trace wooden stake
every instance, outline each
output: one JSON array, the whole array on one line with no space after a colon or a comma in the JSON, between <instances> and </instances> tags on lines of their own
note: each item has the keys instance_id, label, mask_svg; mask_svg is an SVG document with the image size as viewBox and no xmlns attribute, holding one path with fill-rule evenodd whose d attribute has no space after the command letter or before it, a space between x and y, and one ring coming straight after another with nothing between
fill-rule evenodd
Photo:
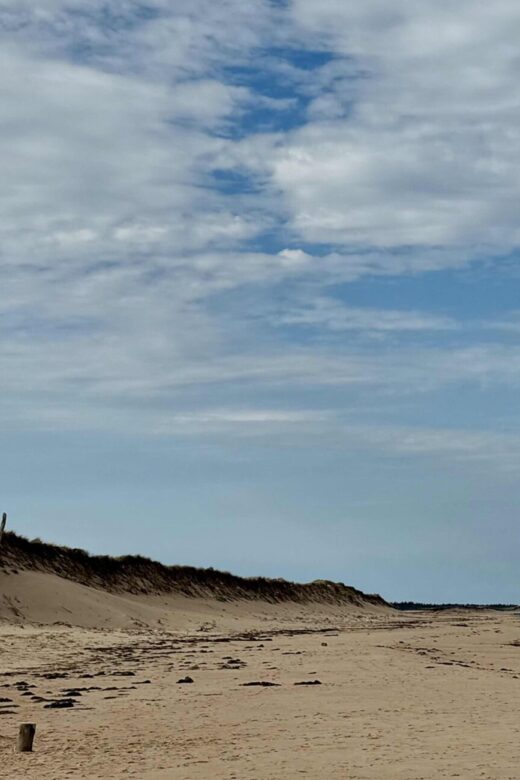
<instances>
[{"instance_id":1,"label":"wooden stake","mask_svg":"<svg viewBox=\"0 0 520 780\"><path fill-rule=\"evenodd\" d=\"M3 535L7 520L7 513L4 512L2 516L2 520L0 526L0 543L1 545Z\"/></svg>"},{"instance_id":2,"label":"wooden stake","mask_svg":"<svg viewBox=\"0 0 520 780\"><path fill-rule=\"evenodd\" d=\"M32 752L33 742L36 729L36 724L28 723L20 724L17 748L19 752Z\"/></svg>"}]
</instances>

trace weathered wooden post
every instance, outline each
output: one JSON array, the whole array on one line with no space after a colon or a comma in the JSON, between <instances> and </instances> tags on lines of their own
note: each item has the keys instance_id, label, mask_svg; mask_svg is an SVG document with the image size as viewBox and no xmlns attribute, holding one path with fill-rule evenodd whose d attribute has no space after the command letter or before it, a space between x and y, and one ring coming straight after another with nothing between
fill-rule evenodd
<instances>
[{"instance_id":1,"label":"weathered wooden post","mask_svg":"<svg viewBox=\"0 0 520 780\"><path fill-rule=\"evenodd\" d=\"M36 730L36 724L30 723L25 723L20 725L17 746L18 752L32 752L33 742Z\"/></svg>"},{"instance_id":2,"label":"weathered wooden post","mask_svg":"<svg viewBox=\"0 0 520 780\"><path fill-rule=\"evenodd\" d=\"M7 513L4 512L2 516L2 520L0 526L0 543L1 545L3 535L7 520Z\"/></svg>"}]
</instances>

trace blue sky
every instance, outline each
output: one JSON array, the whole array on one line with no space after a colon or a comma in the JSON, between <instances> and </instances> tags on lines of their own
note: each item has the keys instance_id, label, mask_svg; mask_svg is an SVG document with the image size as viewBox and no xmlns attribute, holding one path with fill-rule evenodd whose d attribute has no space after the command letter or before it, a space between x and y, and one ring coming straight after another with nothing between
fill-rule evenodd
<instances>
[{"instance_id":1,"label":"blue sky","mask_svg":"<svg viewBox=\"0 0 520 780\"><path fill-rule=\"evenodd\" d=\"M520 439L518 396L520 380L519 224L520 107L518 101L520 10L511 0L410 3L406 0L186 1L0 0L0 139L2 151L0 243L1 499L14 527L27 535L110 553L138 552L164 560L302 580L328 577L395 599L520 602L517 572Z\"/></svg>"}]
</instances>

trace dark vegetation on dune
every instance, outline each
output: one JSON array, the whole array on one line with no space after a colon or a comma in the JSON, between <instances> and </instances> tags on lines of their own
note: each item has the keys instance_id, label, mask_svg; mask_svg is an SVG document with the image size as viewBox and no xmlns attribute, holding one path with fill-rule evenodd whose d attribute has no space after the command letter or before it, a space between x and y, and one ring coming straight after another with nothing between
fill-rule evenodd
<instances>
[{"instance_id":1,"label":"dark vegetation on dune","mask_svg":"<svg viewBox=\"0 0 520 780\"><path fill-rule=\"evenodd\" d=\"M38 539L29 540L12 532L4 533L0 554L0 569L7 571L31 570L55 574L78 583L115 593L149 594L172 593L193 597L210 597L225 601L241 599L274 602L313 602L343 605L365 605L388 606L379 595L367 595L352 587L323 580L319 580L306 584L293 583L280 579L269 579L261 577L244 578L209 568L205 569L187 566L167 566L139 555L130 555L119 557L91 555L84 550L48 544Z\"/></svg>"}]
</instances>

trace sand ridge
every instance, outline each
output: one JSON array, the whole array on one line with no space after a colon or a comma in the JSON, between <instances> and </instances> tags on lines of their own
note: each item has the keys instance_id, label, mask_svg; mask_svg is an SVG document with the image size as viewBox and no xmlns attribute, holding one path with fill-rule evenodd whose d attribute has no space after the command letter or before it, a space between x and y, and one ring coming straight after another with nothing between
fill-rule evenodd
<instances>
[{"instance_id":1,"label":"sand ridge","mask_svg":"<svg viewBox=\"0 0 520 780\"><path fill-rule=\"evenodd\" d=\"M190 566L170 566L136 555L116 557L91 555L85 551L46 543L39 540L29 540L10 532L4 534L0 548L0 595L0 619L25 621L52 622L60 621L66 612L70 617L64 621L77 625L96 627L114 618L114 627L121 627L122 616L129 608L133 597L140 597L141 611L140 619L144 618L145 604L152 605L151 597L206 599L216 602L248 601L272 604L297 603L383 609L389 609L389 605L377 594L366 594L349 585L322 580L304 584L262 577L242 577L210 568L203 569ZM171 601L156 599L157 606L171 606ZM158 619L156 614L149 617L152 623ZM102 614L104 605L108 614Z\"/></svg>"}]
</instances>

